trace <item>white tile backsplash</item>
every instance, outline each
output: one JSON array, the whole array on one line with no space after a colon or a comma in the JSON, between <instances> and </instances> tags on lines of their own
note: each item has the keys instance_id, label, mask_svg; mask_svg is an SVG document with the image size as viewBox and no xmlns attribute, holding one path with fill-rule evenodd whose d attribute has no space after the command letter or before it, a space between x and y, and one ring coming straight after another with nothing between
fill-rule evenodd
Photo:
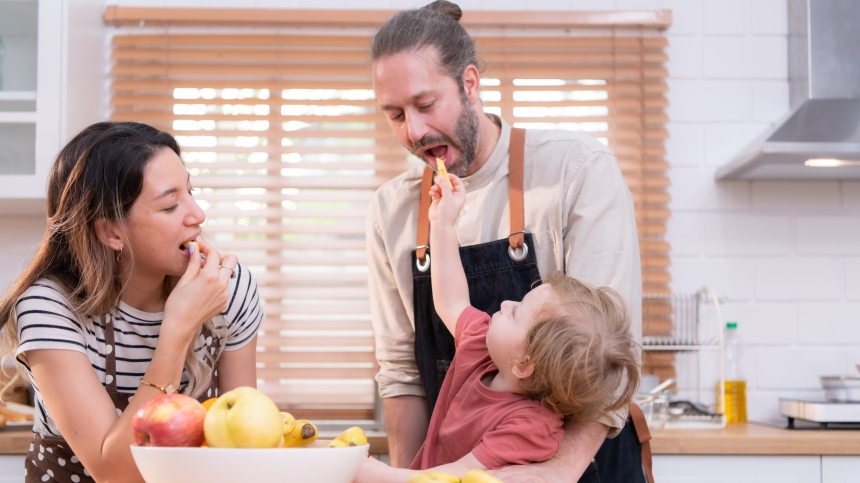
<instances>
[{"instance_id":1,"label":"white tile backsplash","mask_svg":"<svg viewBox=\"0 0 860 483\"><path fill-rule=\"evenodd\" d=\"M787 25L788 21L786 0L751 0L751 33L757 35L771 35L786 36L788 32Z\"/></svg>"},{"instance_id":2,"label":"white tile backsplash","mask_svg":"<svg viewBox=\"0 0 860 483\"><path fill-rule=\"evenodd\" d=\"M708 35L745 35L748 30L749 16L745 13L749 11L749 4L748 0L704 0L704 17L703 34Z\"/></svg>"},{"instance_id":3,"label":"white tile backsplash","mask_svg":"<svg viewBox=\"0 0 860 483\"><path fill-rule=\"evenodd\" d=\"M705 252L707 256L784 256L791 254L790 218L784 215L778 216L762 216L746 214L709 214L703 216L705 228Z\"/></svg>"},{"instance_id":4,"label":"white tile backsplash","mask_svg":"<svg viewBox=\"0 0 860 483\"><path fill-rule=\"evenodd\" d=\"M797 347L771 348L757 348L756 358L757 374L757 382L756 389L783 389L816 390L821 388L819 377L826 374L838 374L843 371L845 358L841 350L834 350L830 348L801 348Z\"/></svg>"},{"instance_id":5,"label":"white tile backsplash","mask_svg":"<svg viewBox=\"0 0 860 483\"><path fill-rule=\"evenodd\" d=\"M706 286L710 286L721 296L726 296L733 302L753 300L755 288L754 283L754 260L748 259L727 258L723 259L714 257L708 258L693 258L677 256L672 256L672 280L670 287L674 293L693 293Z\"/></svg>"},{"instance_id":6,"label":"white tile backsplash","mask_svg":"<svg viewBox=\"0 0 860 483\"><path fill-rule=\"evenodd\" d=\"M796 221L797 235L797 253L805 255L860 255L860 216L834 216L820 215L818 216L798 216Z\"/></svg>"},{"instance_id":7,"label":"white tile backsplash","mask_svg":"<svg viewBox=\"0 0 860 483\"><path fill-rule=\"evenodd\" d=\"M777 121L786 116L789 111L789 89L787 83L782 81L762 81L754 83L753 88L753 121L771 123Z\"/></svg>"},{"instance_id":8,"label":"white tile backsplash","mask_svg":"<svg viewBox=\"0 0 860 483\"><path fill-rule=\"evenodd\" d=\"M801 345L820 345L824 344L845 345L851 344L860 345L860 304L832 303L830 304L801 304L798 309L798 340Z\"/></svg>"},{"instance_id":9,"label":"white tile backsplash","mask_svg":"<svg viewBox=\"0 0 860 483\"><path fill-rule=\"evenodd\" d=\"M667 161L674 167L698 167L703 164L704 154L704 130L703 126L696 124L670 122L666 127L669 133L669 138L666 139L665 144L667 152Z\"/></svg>"},{"instance_id":10,"label":"white tile backsplash","mask_svg":"<svg viewBox=\"0 0 860 483\"><path fill-rule=\"evenodd\" d=\"M845 264L846 299L853 301L860 301L860 259L854 258L856 259L849 259Z\"/></svg>"},{"instance_id":11,"label":"white tile backsplash","mask_svg":"<svg viewBox=\"0 0 860 483\"><path fill-rule=\"evenodd\" d=\"M667 231L666 240L671 244L671 250L674 255L700 255L702 250L703 231L702 218L699 214L679 213L673 213L671 217L667 220Z\"/></svg>"},{"instance_id":12,"label":"white tile backsplash","mask_svg":"<svg viewBox=\"0 0 860 483\"><path fill-rule=\"evenodd\" d=\"M759 137L769 128L769 124L755 124L751 123L741 124L729 124L709 125L705 127L705 165L713 167L719 167L730 161L742 150Z\"/></svg>"},{"instance_id":13,"label":"white tile backsplash","mask_svg":"<svg viewBox=\"0 0 860 483\"><path fill-rule=\"evenodd\" d=\"M757 211L809 213L813 212L820 213L837 212L840 208L839 183L835 181L754 181L752 185L752 208Z\"/></svg>"},{"instance_id":14,"label":"white tile backsplash","mask_svg":"<svg viewBox=\"0 0 860 483\"><path fill-rule=\"evenodd\" d=\"M806 301L826 301L842 299L842 287L841 278L842 268L840 260L833 258L762 258L755 261L755 292L757 300L768 301L785 301L789 302Z\"/></svg>"},{"instance_id":15,"label":"white tile backsplash","mask_svg":"<svg viewBox=\"0 0 860 483\"><path fill-rule=\"evenodd\" d=\"M694 122L746 122L750 119L752 91L752 83L733 80L701 80L675 79L670 78L667 82L669 86L667 97L670 104L666 111L673 122L689 121Z\"/></svg>"},{"instance_id":16,"label":"white tile backsplash","mask_svg":"<svg viewBox=\"0 0 860 483\"><path fill-rule=\"evenodd\" d=\"M669 205L673 212L704 211L716 210L725 211L733 211L748 210L750 203L750 183L742 181L727 181L715 182L715 170L703 169L672 168L668 173L671 183L669 190L672 200Z\"/></svg>"}]
</instances>

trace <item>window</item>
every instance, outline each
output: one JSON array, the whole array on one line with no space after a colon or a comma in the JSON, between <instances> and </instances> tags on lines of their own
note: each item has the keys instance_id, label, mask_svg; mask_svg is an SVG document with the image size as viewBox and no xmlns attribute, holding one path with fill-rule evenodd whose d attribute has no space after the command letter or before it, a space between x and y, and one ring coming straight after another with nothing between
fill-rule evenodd
<instances>
[{"instance_id":1,"label":"window","mask_svg":"<svg viewBox=\"0 0 860 483\"><path fill-rule=\"evenodd\" d=\"M393 135L373 96L367 60L372 28L393 13L375 11L325 12L326 26L320 26L320 12L289 10L158 9L107 7L106 20L120 26L113 38L111 100L113 120L142 121L173 133L182 147L183 157L200 191L196 198L208 215L205 230L218 247L236 253L258 280L266 314L258 344L258 386L281 406L299 416L321 421L351 420L367 425L378 417L373 377L377 370L367 297L364 230L366 206L374 190L415 162ZM567 129L587 132L613 148L635 200L645 292L667 293L668 246L664 241L667 198L663 141L665 137L665 39L659 31L667 26L668 12L641 12L631 24L626 16L569 12L531 15L525 21L520 12L481 12L481 19L464 20L488 66L481 77L484 108L518 127Z\"/></svg>"}]
</instances>

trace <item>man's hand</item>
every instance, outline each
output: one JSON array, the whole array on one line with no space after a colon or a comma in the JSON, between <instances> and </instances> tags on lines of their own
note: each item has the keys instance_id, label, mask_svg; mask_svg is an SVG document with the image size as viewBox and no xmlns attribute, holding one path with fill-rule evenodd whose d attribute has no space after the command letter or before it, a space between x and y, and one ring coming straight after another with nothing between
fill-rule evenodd
<instances>
[{"instance_id":1,"label":"man's hand","mask_svg":"<svg viewBox=\"0 0 860 483\"><path fill-rule=\"evenodd\" d=\"M383 399L383 407L386 423L386 430L388 438L390 461L391 466L395 468L408 468L418 452L426 437L429 424L429 413L426 398L415 396L400 396Z\"/></svg>"}]
</instances>

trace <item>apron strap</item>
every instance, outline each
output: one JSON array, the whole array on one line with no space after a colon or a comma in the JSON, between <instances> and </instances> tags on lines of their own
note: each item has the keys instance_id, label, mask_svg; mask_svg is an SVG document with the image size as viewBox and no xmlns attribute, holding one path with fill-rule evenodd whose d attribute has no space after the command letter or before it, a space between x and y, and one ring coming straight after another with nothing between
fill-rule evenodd
<instances>
[{"instance_id":1,"label":"apron strap","mask_svg":"<svg viewBox=\"0 0 860 483\"><path fill-rule=\"evenodd\" d=\"M509 191L510 225L511 233L509 236L509 243L511 248L518 249L523 247L524 239L524 223L523 188L525 129L517 128L511 128L511 134L509 156Z\"/></svg>"},{"instance_id":2,"label":"apron strap","mask_svg":"<svg viewBox=\"0 0 860 483\"><path fill-rule=\"evenodd\" d=\"M525 129L517 128L512 128L511 132L509 156L509 187L510 227L509 244L512 249L521 249L524 244L524 205L523 194ZM423 263L429 244L429 209L431 202L429 192L433 182L433 169L426 165L422 177L417 230L417 243L416 256L417 260Z\"/></svg>"},{"instance_id":3,"label":"apron strap","mask_svg":"<svg viewBox=\"0 0 860 483\"><path fill-rule=\"evenodd\" d=\"M426 252L429 246L429 208L431 204L431 199L429 193L433 183L433 170L428 165L424 171L421 184L421 188L419 207L419 217L417 229L417 240L419 245L416 252L416 259L424 264Z\"/></svg>"},{"instance_id":4,"label":"apron strap","mask_svg":"<svg viewBox=\"0 0 860 483\"><path fill-rule=\"evenodd\" d=\"M635 404L631 404L629 408L630 414L637 437L642 447L642 462L648 483L655 483L652 471L652 454L650 444L652 437L648 428L646 419L643 412L639 406Z\"/></svg>"},{"instance_id":5,"label":"apron strap","mask_svg":"<svg viewBox=\"0 0 860 483\"><path fill-rule=\"evenodd\" d=\"M104 316L105 328L106 360L105 358L106 381L106 389L112 400L116 401L118 396L117 384L116 357L115 336L113 318L112 314L109 313Z\"/></svg>"}]
</instances>

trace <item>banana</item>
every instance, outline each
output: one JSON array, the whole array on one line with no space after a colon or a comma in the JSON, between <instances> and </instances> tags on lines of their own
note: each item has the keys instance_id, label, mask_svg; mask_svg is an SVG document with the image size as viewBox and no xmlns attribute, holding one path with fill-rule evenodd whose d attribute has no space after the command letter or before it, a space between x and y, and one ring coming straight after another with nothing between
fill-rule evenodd
<instances>
[{"instance_id":1,"label":"banana","mask_svg":"<svg viewBox=\"0 0 860 483\"><path fill-rule=\"evenodd\" d=\"M351 427L343 432L330 443L326 447L330 447L359 446L367 444L367 439L365 434L361 428L357 427ZM335 444L337 442L345 443L343 445Z\"/></svg>"},{"instance_id":2,"label":"banana","mask_svg":"<svg viewBox=\"0 0 860 483\"><path fill-rule=\"evenodd\" d=\"M282 434L285 436L291 432L295 429L296 421L294 417L290 413L284 412L280 412L281 417L283 422L283 430Z\"/></svg>"},{"instance_id":3,"label":"banana","mask_svg":"<svg viewBox=\"0 0 860 483\"><path fill-rule=\"evenodd\" d=\"M409 479L407 483L461 483L461 478L442 472L420 472L415 474Z\"/></svg>"},{"instance_id":4,"label":"banana","mask_svg":"<svg viewBox=\"0 0 860 483\"><path fill-rule=\"evenodd\" d=\"M345 442L340 440L333 440L327 444L325 448L339 448L346 447L349 445Z\"/></svg>"},{"instance_id":5,"label":"banana","mask_svg":"<svg viewBox=\"0 0 860 483\"><path fill-rule=\"evenodd\" d=\"M295 423L295 427L287 434L283 435L283 446L286 448L295 448L307 446L315 441L318 435L318 430L314 424L306 420L297 420Z\"/></svg>"},{"instance_id":6,"label":"banana","mask_svg":"<svg viewBox=\"0 0 860 483\"><path fill-rule=\"evenodd\" d=\"M481 470L469 470L464 476L461 483L503 483L501 480Z\"/></svg>"}]
</instances>

